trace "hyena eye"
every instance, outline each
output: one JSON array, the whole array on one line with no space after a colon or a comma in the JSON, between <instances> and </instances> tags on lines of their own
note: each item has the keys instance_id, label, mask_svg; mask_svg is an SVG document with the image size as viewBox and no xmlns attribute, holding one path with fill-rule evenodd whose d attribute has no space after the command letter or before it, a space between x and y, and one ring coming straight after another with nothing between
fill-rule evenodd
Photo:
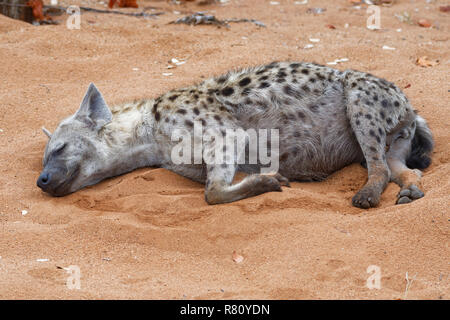
<instances>
[{"instance_id":1,"label":"hyena eye","mask_svg":"<svg viewBox=\"0 0 450 320\"><path fill-rule=\"evenodd\" d=\"M66 143L64 143L62 144L55 149L54 154L59 154L65 149L66 145Z\"/></svg>"}]
</instances>

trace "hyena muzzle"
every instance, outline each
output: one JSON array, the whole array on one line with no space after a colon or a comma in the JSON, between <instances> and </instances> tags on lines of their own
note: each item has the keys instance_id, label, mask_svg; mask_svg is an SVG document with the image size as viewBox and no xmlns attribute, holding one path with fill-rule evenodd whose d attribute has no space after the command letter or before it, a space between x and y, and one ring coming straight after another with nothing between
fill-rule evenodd
<instances>
[{"instance_id":1,"label":"hyena muzzle","mask_svg":"<svg viewBox=\"0 0 450 320\"><path fill-rule=\"evenodd\" d=\"M424 119L416 114L405 95L394 84L370 74L351 70L341 71L312 63L276 62L267 65L234 71L189 87L173 90L155 99L143 99L129 103L109 107L96 87L91 83L77 112L61 122L53 134L44 129L49 138L44 155L42 172L36 183L44 191L55 196L63 196L112 176L116 176L140 167L153 166L165 168L205 184L205 199L210 204L226 203L272 191L281 191L281 186L289 186L289 181L319 181L336 171L352 163L364 163L368 171L368 180L352 199L353 206L364 208L375 207L388 182L393 181L401 187L397 200L398 204L408 203L424 196L420 183L421 171L429 166L433 143L432 135ZM236 150L226 162L203 161L206 155L214 159L218 141L211 138L201 145L200 162L174 163L172 151L178 142L173 139L174 132L181 129L187 135L194 133L196 122L202 125L202 133L212 129L228 141L230 130L277 130L279 140L277 152L268 144L268 153L277 154L278 172L263 174L260 159L256 163L238 162L244 150ZM233 184L236 170L250 174L241 181ZM246 139L245 150L252 147ZM226 151L227 145L220 148Z\"/></svg>"}]
</instances>

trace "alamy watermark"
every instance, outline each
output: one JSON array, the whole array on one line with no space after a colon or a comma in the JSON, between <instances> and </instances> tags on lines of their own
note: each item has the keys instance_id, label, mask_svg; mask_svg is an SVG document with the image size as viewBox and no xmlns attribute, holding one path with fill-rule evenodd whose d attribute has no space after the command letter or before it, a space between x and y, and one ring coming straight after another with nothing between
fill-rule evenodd
<instances>
[{"instance_id":1,"label":"alamy watermark","mask_svg":"<svg viewBox=\"0 0 450 320\"><path fill-rule=\"evenodd\" d=\"M375 5L371 5L367 8L366 12L369 16L367 19L366 24L367 28L371 30L377 30L381 29L381 8Z\"/></svg>"},{"instance_id":2,"label":"alamy watermark","mask_svg":"<svg viewBox=\"0 0 450 320\"><path fill-rule=\"evenodd\" d=\"M75 30L73 29L79 30L81 27L81 12L80 7L79 7L75 5L72 5L68 7L66 11L69 16L66 22L66 27L70 30Z\"/></svg>"},{"instance_id":3,"label":"alamy watermark","mask_svg":"<svg viewBox=\"0 0 450 320\"><path fill-rule=\"evenodd\" d=\"M372 289L381 289L381 268L378 266L374 265L370 265L367 269L367 273L371 274L370 275L367 280L366 283L367 288Z\"/></svg>"},{"instance_id":4,"label":"alamy watermark","mask_svg":"<svg viewBox=\"0 0 450 320\"><path fill-rule=\"evenodd\" d=\"M251 128L246 130L240 128L236 129L226 129L208 128L204 130L202 123L199 121L194 121L193 126L193 136L190 130L181 128L173 130L171 140L178 143L172 148L171 155L171 159L174 164L200 164L204 163L207 165L237 165L242 164L255 165L259 165L262 174L277 172L279 168L279 129L255 129Z\"/></svg>"},{"instance_id":5,"label":"alamy watermark","mask_svg":"<svg viewBox=\"0 0 450 320\"><path fill-rule=\"evenodd\" d=\"M65 268L64 268L69 275L66 280L66 285L69 290L73 290L75 289L80 290L81 288L81 272L79 266L75 265L70 265L69 267Z\"/></svg>"}]
</instances>

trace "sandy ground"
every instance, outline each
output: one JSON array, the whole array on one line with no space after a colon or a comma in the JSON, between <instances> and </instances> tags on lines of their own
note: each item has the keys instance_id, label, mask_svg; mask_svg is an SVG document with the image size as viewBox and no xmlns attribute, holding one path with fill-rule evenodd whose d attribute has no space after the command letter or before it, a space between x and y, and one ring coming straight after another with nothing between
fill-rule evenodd
<instances>
[{"instance_id":1,"label":"sandy ground","mask_svg":"<svg viewBox=\"0 0 450 320\"><path fill-rule=\"evenodd\" d=\"M88 13L82 15L81 30L67 30L63 16L61 25L35 27L0 15L0 298L89 299L242 299L246 298L279 299L405 299L406 274L415 279L407 293L407 299L450 299L449 270L450 141L449 124L449 15L437 9L449 1L399 0L394 6L381 8L381 31L371 31L366 28L366 5L357 10L346 1L310 0L307 5L295 5L294 1L280 0L280 5L271 5L265 0L232 1L227 5L175 5L165 1L137 1L142 6L154 6L167 13L155 19ZM366 171L356 164L343 169L322 183L293 183L292 188L225 205L209 206L204 202L203 186L163 169L146 168L106 181L63 198L50 198L36 187L46 139L39 128L44 125L53 131L61 119L76 111L89 82L95 82L110 104L146 96L154 97L170 89L190 84L233 68L265 63L275 60L305 60L324 64L339 58L350 59L336 67L364 70L393 81L405 91L415 107L428 120L436 139L433 163L425 172L423 185L426 197L408 205L394 206L398 186L390 184L382 197L380 206L369 211L351 207L351 197L365 183ZM267 29L249 23L233 24L229 29L206 26L167 25L179 16L173 10L184 14L206 9L221 18L254 18L266 23ZM435 25L430 29L400 22L393 14L409 11L414 19L427 18ZM380 266L382 288L369 290L366 286L369 265ZM67 267L72 265L80 267L80 291L66 287ZM422 56L441 61L437 66L425 68L415 65L415 59ZM187 59L186 64L168 71L166 67L170 58ZM324 13L316 15L306 12L311 7L327 8ZM94 1L62 3L104 7ZM304 49L310 38L321 39L312 49ZM245 258L240 264L232 261L233 250ZM383 44L397 50L382 50ZM163 76L163 72L172 72L173 76Z\"/></svg>"}]
</instances>

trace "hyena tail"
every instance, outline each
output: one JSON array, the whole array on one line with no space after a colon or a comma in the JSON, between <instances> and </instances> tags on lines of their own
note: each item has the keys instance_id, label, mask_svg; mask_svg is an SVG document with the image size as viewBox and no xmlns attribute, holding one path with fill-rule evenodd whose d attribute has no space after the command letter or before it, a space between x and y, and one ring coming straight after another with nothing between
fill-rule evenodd
<instances>
[{"instance_id":1,"label":"hyena tail","mask_svg":"<svg viewBox=\"0 0 450 320\"><path fill-rule=\"evenodd\" d=\"M416 118L416 129L414 137L411 143L411 151L406 161L406 165L411 169L424 169L428 167L431 163L431 158L430 156L433 149L434 145L432 134L425 120L421 117L417 115Z\"/></svg>"}]
</instances>

